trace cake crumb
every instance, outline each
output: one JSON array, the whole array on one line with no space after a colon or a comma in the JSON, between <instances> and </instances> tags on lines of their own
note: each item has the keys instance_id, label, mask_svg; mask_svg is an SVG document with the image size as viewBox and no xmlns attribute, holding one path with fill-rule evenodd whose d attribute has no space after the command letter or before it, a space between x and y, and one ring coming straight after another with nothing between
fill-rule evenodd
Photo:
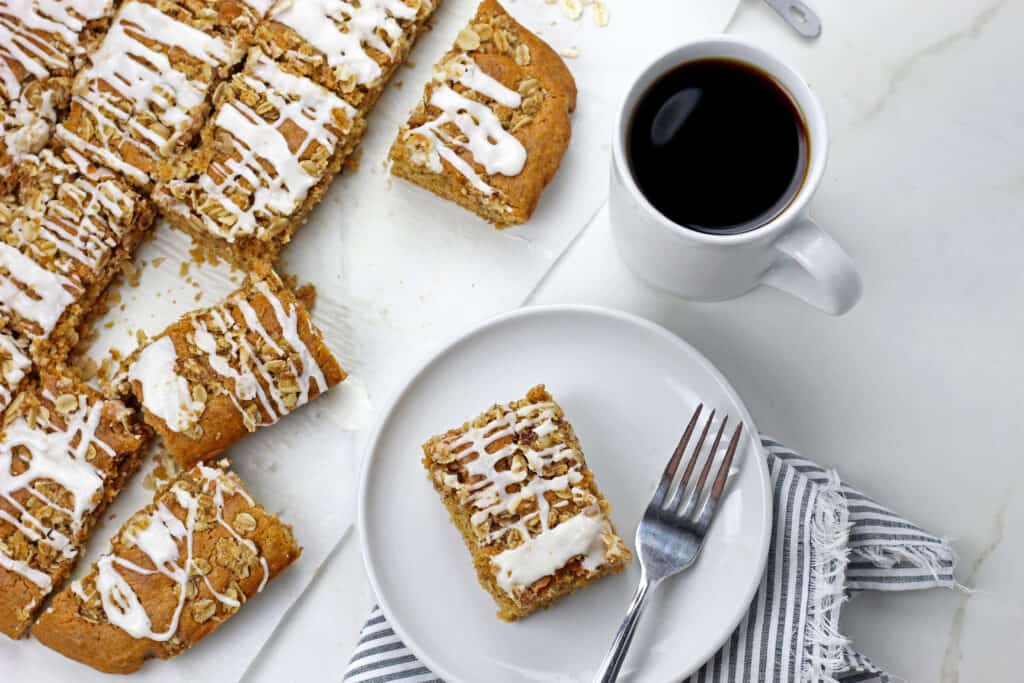
<instances>
[{"instance_id":1,"label":"cake crumb","mask_svg":"<svg viewBox=\"0 0 1024 683\"><path fill-rule=\"evenodd\" d=\"M343 166L346 172L354 173L354 172L358 171L360 165L362 153L362 148L360 147L355 150L352 153L344 162Z\"/></svg>"},{"instance_id":2,"label":"cake crumb","mask_svg":"<svg viewBox=\"0 0 1024 683\"><path fill-rule=\"evenodd\" d=\"M140 285L141 270L130 261L125 261L122 265L122 272L125 278L131 287L136 288Z\"/></svg>"},{"instance_id":3,"label":"cake crumb","mask_svg":"<svg viewBox=\"0 0 1024 683\"><path fill-rule=\"evenodd\" d=\"M307 283L295 289L294 292L296 296L308 310L312 310L314 308L318 294L316 287L311 283Z\"/></svg>"},{"instance_id":4,"label":"cake crumb","mask_svg":"<svg viewBox=\"0 0 1024 683\"><path fill-rule=\"evenodd\" d=\"M575 20L579 19L583 11L583 3L579 0L560 0L559 4L562 11L565 16L570 19Z\"/></svg>"}]
</instances>

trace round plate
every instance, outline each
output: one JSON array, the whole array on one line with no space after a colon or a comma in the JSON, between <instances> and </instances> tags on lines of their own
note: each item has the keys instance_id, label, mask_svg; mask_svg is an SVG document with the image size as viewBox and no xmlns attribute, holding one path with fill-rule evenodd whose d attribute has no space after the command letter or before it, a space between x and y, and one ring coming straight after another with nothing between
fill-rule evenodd
<instances>
[{"instance_id":1,"label":"round plate","mask_svg":"<svg viewBox=\"0 0 1024 683\"><path fill-rule=\"evenodd\" d=\"M763 573L771 528L770 481L754 425L739 398L719 372L696 350L658 325L624 313L584 306L529 307L498 317L459 337L423 365L394 399L372 439L360 479L359 528L367 573L383 610L399 636L433 672L450 683L485 681L590 681L609 646L640 577L636 560L625 573L601 580L512 625L498 619L492 597L479 586L470 557L421 464L421 444L431 436L461 424L495 403L521 398L534 384L545 383L575 428L597 484L611 504L613 524L632 549L635 530L664 467L698 401L744 421L747 428L737 459L740 469L713 524L700 559L691 570L664 583L652 597L622 672L644 682L677 681L693 672L723 644L746 611Z\"/></svg>"}]
</instances>

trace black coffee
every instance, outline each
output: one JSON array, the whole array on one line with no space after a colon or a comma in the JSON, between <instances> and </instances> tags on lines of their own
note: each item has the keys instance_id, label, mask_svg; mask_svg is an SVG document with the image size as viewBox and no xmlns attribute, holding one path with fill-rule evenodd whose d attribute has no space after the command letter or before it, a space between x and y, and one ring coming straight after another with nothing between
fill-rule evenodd
<instances>
[{"instance_id":1,"label":"black coffee","mask_svg":"<svg viewBox=\"0 0 1024 683\"><path fill-rule=\"evenodd\" d=\"M680 65L654 83L640 99L630 125L627 154L632 171L641 191L660 212L677 224L710 234L735 234L752 230L769 221L789 204L803 183L808 157L807 131L802 116L788 92L770 76L750 65L729 59L703 59Z\"/></svg>"}]
</instances>

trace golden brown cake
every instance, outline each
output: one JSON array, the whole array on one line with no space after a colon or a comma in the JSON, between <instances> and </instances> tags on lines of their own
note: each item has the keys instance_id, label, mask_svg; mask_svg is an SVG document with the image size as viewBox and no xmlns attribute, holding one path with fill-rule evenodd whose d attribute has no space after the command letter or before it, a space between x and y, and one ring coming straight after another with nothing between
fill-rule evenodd
<instances>
[{"instance_id":1,"label":"golden brown cake","mask_svg":"<svg viewBox=\"0 0 1024 683\"><path fill-rule=\"evenodd\" d=\"M131 517L112 540L110 552L98 559L84 578L60 592L32 629L33 636L48 648L108 674L138 671L147 657L174 658L214 631L276 576L298 558L301 550L295 543L291 529L254 502L236 475L216 466L197 465L157 494L153 503Z\"/></svg>"},{"instance_id":2,"label":"golden brown cake","mask_svg":"<svg viewBox=\"0 0 1024 683\"><path fill-rule=\"evenodd\" d=\"M6 409L14 397L28 383L33 366L29 353L30 340L22 335L8 330L0 330L0 412Z\"/></svg>"},{"instance_id":3,"label":"golden brown cake","mask_svg":"<svg viewBox=\"0 0 1024 683\"><path fill-rule=\"evenodd\" d=\"M256 32L256 43L286 70L313 79L343 97L363 115L371 109L393 73L404 60L416 39L426 29L428 20L441 0L304 0L275 2Z\"/></svg>"},{"instance_id":4,"label":"golden brown cake","mask_svg":"<svg viewBox=\"0 0 1024 683\"><path fill-rule=\"evenodd\" d=\"M147 433L132 411L119 401L108 399L66 377L44 376L41 386L18 394L5 413L0 438L0 632L17 639L33 619L44 598L64 581L72 570L82 546L107 504L117 495L140 462Z\"/></svg>"},{"instance_id":5,"label":"golden brown cake","mask_svg":"<svg viewBox=\"0 0 1024 683\"><path fill-rule=\"evenodd\" d=\"M453 47L435 67L433 79L426 85L423 97L390 150L391 172L455 202L500 228L523 223L530 218L546 185L553 179L571 137L570 113L575 109L576 93L574 79L560 57L549 46L513 20L496 0L484 0L470 24L459 34Z\"/></svg>"},{"instance_id":6,"label":"golden brown cake","mask_svg":"<svg viewBox=\"0 0 1024 683\"><path fill-rule=\"evenodd\" d=\"M117 3L112 0L0 0L0 188L9 188L14 182L18 163L27 155L38 152L49 140L58 119L65 111L70 94L71 78L82 63L85 54L102 36Z\"/></svg>"},{"instance_id":7,"label":"golden brown cake","mask_svg":"<svg viewBox=\"0 0 1024 683\"><path fill-rule=\"evenodd\" d=\"M148 189L157 178L161 162L184 151L204 121L214 89L243 56L244 37L225 30L216 11L191 12L185 3L128 1L121 8L103 40L88 59L88 65L75 78L69 114L57 129L57 138L95 162L121 173L139 188Z\"/></svg>"},{"instance_id":8,"label":"golden brown cake","mask_svg":"<svg viewBox=\"0 0 1024 683\"><path fill-rule=\"evenodd\" d=\"M525 399L493 407L465 425L432 438L423 445L423 464L473 558L480 583L494 597L500 618L511 621L525 616L607 574L620 572L630 561L630 553L614 529L608 515L609 505L597 488L570 422L542 384L531 389Z\"/></svg>"},{"instance_id":9,"label":"golden brown cake","mask_svg":"<svg viewBox=\"0 0 1024 683\"><path fill-rule=\"evenodd\" d=\"M247 269L259 263L273 263L278 253L305 220L359 140L365 124L351 105L307 78L287 72L255 47L249 54L244 70L219 89L214 113L204 130L198 150L169 174L177 177L159 186L153 197L171 223L214 252Z\"/></svg>"},{"instance_id":10,"label":"golden brown cake","mask_svg":"<svg viewBox=\"0 0 1024 683\"><path fill-rule=\"evenodd\" d=\"M5 328L32 341L32 359L43 367L63 360L79 340L80 326L88 320L97 300L151 227L155 213L150 203L139 195L117 174L95 165L73 149L48 149L21 162L19 190L14 205L0 205L0 320Z\"/></svg>"},{"instance_id":11,"label":"golden brown cake","mask_svg":"<svg viewBox=\"0 0 1024 683\"><path fill-rule=\"evenodd\" d=\"M216 457L247 434L272 423L341 382L346 375L328 349L301 302L283 285L278 276L268 269L251 274L242 287L217 306L190 312L132 355L118 390L132 392L140 403L147 422L163 437L165 447L183 467Z\"/></svg>"}]
</instances>

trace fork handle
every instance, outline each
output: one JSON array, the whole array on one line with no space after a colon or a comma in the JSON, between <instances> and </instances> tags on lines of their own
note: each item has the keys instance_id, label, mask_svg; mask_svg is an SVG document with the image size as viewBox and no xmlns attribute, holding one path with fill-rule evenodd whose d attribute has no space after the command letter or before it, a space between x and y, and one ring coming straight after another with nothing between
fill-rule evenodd
<instances>
[{"instance_id":1,"label":"fork handle","mask_svg":"<svg viewBox=\"0 0 1024 683\"><path fill-rule=\"evenodd\" d=\"M612 683L617 680L621 668L633 638L639 620L645 606L648 593L654 586L644 574L635 592L625 617L617 632L610 649L593 680L594 683Z\"/></svg>"}]
</instances>

